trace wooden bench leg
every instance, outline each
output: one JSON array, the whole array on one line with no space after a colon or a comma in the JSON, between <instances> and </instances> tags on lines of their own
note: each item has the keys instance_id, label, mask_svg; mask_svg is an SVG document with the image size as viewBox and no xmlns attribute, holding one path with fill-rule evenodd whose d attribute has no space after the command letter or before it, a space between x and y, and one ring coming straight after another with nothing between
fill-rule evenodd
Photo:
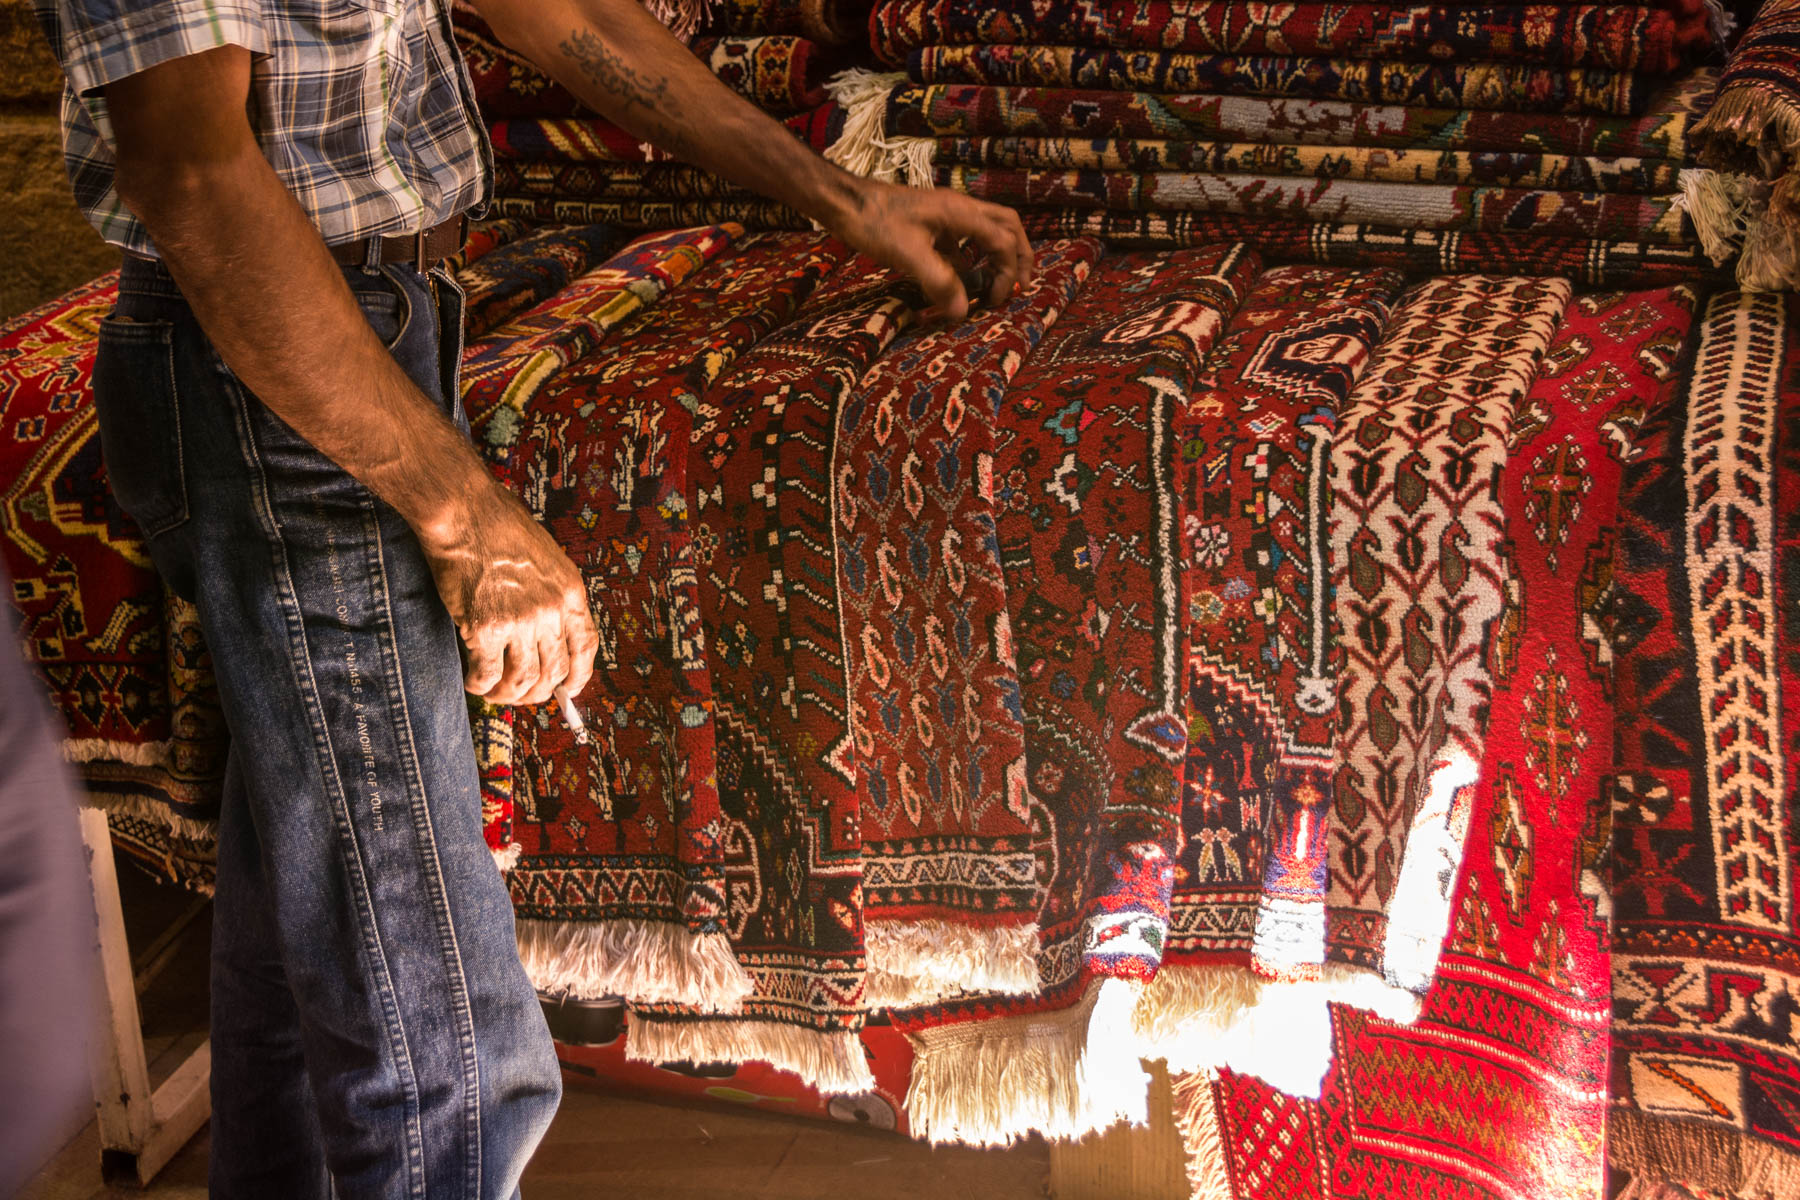
<instances>
[{"instance_id":1,"label":"wooden bench leg","mask_svg":"<svg viewBox=\"0 0 1800 1200\"><path fill-rule=\"evenodd\" d=\"M102 1152L102 1172L109 1181L132 1182L145 1187L210 1116L210 1043L202 1043L157 1089L151 1087L111 841L105 812L84 807L80 816L97 919L97 949L102 985L98 1022L91 1042L90 1063Z\"/></svg>"}]
</instances>

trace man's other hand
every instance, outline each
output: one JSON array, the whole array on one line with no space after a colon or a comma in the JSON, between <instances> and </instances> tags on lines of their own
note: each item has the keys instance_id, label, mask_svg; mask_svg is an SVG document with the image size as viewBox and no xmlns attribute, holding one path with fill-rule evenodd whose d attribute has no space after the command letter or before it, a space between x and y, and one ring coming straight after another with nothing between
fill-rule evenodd
<instances>
[{"instance_id":1,"label":"man's other hand","mask_svg":"<svg viewBox=\"0 0 1800 1200\"><path fill-rule=\"evenodd\" d=\"M583 691L591 676L599 643L581 573L517 498L496 485L485 489L450 521L420 529L421 541L444 602L458 629L466 649L465 688L493 704L538 704L549 700L559 683L573 696Z\"/></svg>"},{"instance_id":2,"label":"man's other hand","mask_svg":"<svg viewBox=\"0 0 1800 1200\"><path fill-rule=\"evenodd\" d=\"M986 255L993 272L987 298L992 306L1001 304L1034 276L1034 255L1016 211L942 189L923 190L858 179L853 201L834 219L827 222L832 232L853 248L918 280L934 307L954 321L966 317L970 303L955 261L964 242Z\"/></svg>"}]
</instances>

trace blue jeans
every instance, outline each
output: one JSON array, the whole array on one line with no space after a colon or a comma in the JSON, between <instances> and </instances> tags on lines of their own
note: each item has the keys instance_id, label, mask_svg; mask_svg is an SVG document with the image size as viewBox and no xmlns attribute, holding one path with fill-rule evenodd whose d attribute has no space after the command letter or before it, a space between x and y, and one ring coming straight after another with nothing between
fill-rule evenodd
<instances>
[{"instance_id":1,"label":"blue jeans","mask_svg":"<svg viewBox=\"0 0 1800 1200\"><path fill-rule=\"evenodd\" d=\"M396 513L272 414L226 368L168 274L153 262L126 260L116 311L102 326L93 381L106 462L115 497L142 528L163 579L198 605L232 736L220 821L213 943L211 1194L220 1197L471 1198L510 1197L560 1098L560 1073L542 1013L518 958L508 893L482 838L477 770L464 698L457 638L416 539ZM392 267L344 272L370 324L422 390L467 429L454 381L461 338L461 296L448 276Z\"/></svg>"}]
</instances>

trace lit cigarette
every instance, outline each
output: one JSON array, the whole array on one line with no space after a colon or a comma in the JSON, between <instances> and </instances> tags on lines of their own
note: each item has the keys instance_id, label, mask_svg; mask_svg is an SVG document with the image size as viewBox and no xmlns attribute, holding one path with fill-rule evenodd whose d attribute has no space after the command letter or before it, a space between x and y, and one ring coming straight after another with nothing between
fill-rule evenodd
<instances>
[{"instance_id":1,"label":"lit cigarette","mask_svg":"<svg viewBox=\"0 0 1800 1200\"><path fill-rule=\"evenodd\" d=\"M560 707L561 712L566 722L574 734L577 744L585 746L589 743L589 736L582 718L572 698L564 686L558 684L553 694Z\"/></svg>"}]
</instances>

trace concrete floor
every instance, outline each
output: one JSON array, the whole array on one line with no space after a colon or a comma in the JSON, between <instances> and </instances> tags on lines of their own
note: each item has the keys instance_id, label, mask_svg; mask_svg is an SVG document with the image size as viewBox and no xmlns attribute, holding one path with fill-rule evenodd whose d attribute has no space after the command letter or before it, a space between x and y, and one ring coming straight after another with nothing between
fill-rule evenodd
<instances>
[{"instance_id":1,"label":"concrete floor","mask_svg":"<svg viewBox=\"0 0 1800 1200\"><path fill-rule=\"evenodd\" d=\"M571 1083L557 1118L526 1175L522 1191L529 1200L586 1200L595 1196L653 1200L1038 1200L1046 1194L1047 1152L1041 1142L1006 1151L935 1149L878 1131L769 1114L659 1103L580 1088ZM174 1159L147 1191L102 1185L97 1134L90 1123L23 1192L20 1200L123 1200L145 1196L166 1200L205 1200L207 1135L205 1129Z\"/></svg>"},{"instance_id":2,"label":"concrete floor","mask_svg":"<svg viewBox=\"0 0 1800 1200\"><path fill-rule=\"evenodd\" d=\"M719 1105L677 1104L601 1091L590 1079L569 1074L560 1111L527 1173L522 1191L531 1200L613 1197L629 1200L1039 1200L1046 1195L1049 1151L1040 1140L1009 1151L936 1149L876 1130ZM140 1010L153 1082L160 1081L203 1038L207 1020L206 967L211 913L192 914L193 895L153 880L121 858L119 875L129 943L145 948L175 923L192 918L142 979ZM23 1192L20 1200L118 1200L143 1195L165 1200L202 1200L206 1195L207 1130L203 1128L146 1190L106 1186L101 1178L98 1132L91 1122L68 1142Z\"/></svg>"}]
</instances>

